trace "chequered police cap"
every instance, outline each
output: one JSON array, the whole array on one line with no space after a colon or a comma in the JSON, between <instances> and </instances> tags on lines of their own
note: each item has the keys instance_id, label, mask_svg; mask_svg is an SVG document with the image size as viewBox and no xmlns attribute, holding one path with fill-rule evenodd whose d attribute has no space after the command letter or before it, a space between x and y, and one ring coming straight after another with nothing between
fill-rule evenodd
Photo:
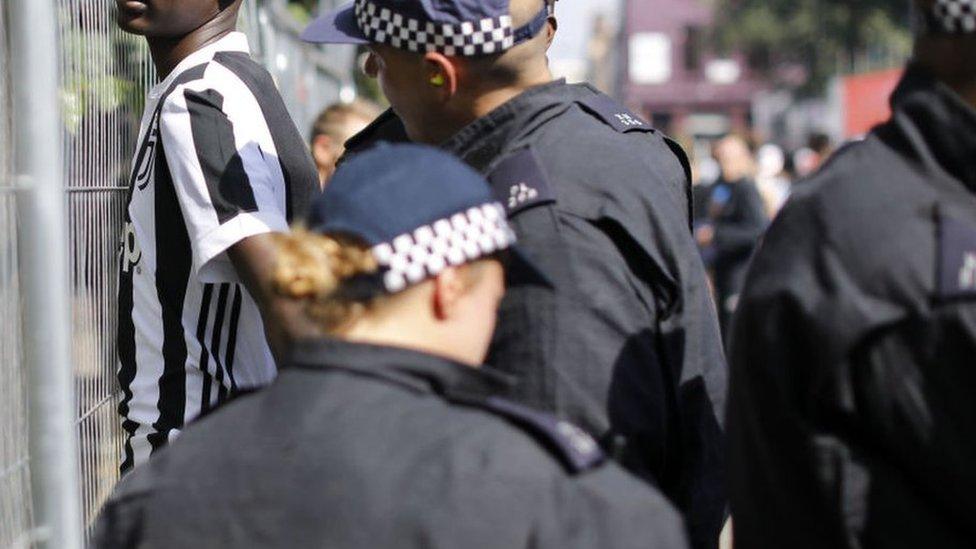
<instances>
[{"instance_id":1,"label":"chequered police cap","mask_svg":"<svg viewBox=\"0 0 976 549\"><path fill-rule=\"evenodd\" d=\"M504 208L497 201L457 213L451 216L420 227L409 233L398 236L391 241L374 246L371 251L383 273L383 284L387 292L396 293L439 273L449 266L456 266L479 259L512 246L516 240L515 234L508 225Z\"/></svg>"},{"instance_id":2,"label":"chequered police cap","mask_svg":"<svg viewBox=\"0 0 976 549\"><path fill-rule=\"evenodd\" d=\"M360 29L370 41L417 53L437 52L450 56L473 56L500 53L516 45L511 15L485 18L475 22L462 22L457 24L423 21L402 15L386 7L381 7L369 0L355 0L356 19Z\"/></svg>"},{"instance_id":3,"label":"chequered police cap","mask_svg":"<svg viewBox=\"0 0 976 549\"><path fill-rule=\"evenodd\" d=\"M976 0L937 0L932 9L933 24L938 25L938 30L948 33L976 33Z\"/></svg>"}]
</instances>

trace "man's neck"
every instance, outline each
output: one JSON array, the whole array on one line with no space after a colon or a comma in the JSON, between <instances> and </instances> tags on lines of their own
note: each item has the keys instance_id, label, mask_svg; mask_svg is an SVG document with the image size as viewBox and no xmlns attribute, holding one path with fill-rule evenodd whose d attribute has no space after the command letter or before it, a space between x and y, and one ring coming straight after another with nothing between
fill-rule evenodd
<instances>
[{"instance_id":1,"label":"man's neck","mask_svg":"<svg viewBox=\"0 0 976 549\"><path fill-rule=\"evenodd\" d=\"M233 22L228 22L219 17L184 36L172 38L163 38L147 37L150 53L159 79L163 80L186 58L195 52L209 45L214 43L235 30Z\"/></svg>"},{"instance_id":2,"label":"man's neck","mask_svg":"<svg viewBox=\"0 0 976 549\"><path fill-rule=\"evenodd\" d=\"M489 91L474 98L471 103L471 109L472 121L476 120L489 114L504 104L521 95L528 90L539 85L551 82L551 78L546 80L523 85L516 87L507 87Z\"/></svg>"},{"instance_id":3,"label":"man's neck","mask_svg":"<svg viewBox=\"0 0 976 549\"><path fill-rule=\"evenodd\" d=\"M531 80L527 80L517 85L498 88L491 90L478 92L462 103L462 107L455 116L448 118L435 135L428 136L426 141L431 144L438 145L448 140L468 125L485 116L532 88L552 82L553 78L550 72L547 70L540 73L539 77Z\"/></svg>"}]
</instances>

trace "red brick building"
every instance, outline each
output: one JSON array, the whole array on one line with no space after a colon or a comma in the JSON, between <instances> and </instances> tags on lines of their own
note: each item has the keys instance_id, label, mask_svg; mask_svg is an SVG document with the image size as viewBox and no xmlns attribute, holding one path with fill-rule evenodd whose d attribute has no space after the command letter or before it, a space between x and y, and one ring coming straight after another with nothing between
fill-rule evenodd
<instances>
[{"instance_id":1,"label":"red brick building","mask_svg":"<svg viewBox=\"0 0 976 549\"><path fill-rule=\"evenodd\" d=\"M624 0L621 39L621 68L620 95L631 108L652 120L655 126L671 134L698 139L707 139L731 131L748 129L750 121L751 99L761 86L752 76L741 56L719 57L709 50L707 36L714 17L711 0Z\"/></svg>"}]
</instances>

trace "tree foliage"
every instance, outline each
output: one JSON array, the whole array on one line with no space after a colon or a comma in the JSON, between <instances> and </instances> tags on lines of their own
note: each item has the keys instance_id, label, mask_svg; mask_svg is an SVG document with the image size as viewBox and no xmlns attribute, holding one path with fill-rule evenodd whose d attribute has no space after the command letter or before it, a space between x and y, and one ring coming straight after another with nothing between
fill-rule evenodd
<instances>
[{"instance_id":1,"label":"tree foliage","mask_svg":"<svg viewBox=\"0 0 976 549\"><path fill-rule=\"evenodd\" d=\"M911 48L909 3L905 0L716 0L719 18L715 37L719 48L727 51L738 50L745 53L753 67L767 74L775 83L815 93L821 91L832 75L894 65L906 60Z\"/></svg>"}]
</instances>

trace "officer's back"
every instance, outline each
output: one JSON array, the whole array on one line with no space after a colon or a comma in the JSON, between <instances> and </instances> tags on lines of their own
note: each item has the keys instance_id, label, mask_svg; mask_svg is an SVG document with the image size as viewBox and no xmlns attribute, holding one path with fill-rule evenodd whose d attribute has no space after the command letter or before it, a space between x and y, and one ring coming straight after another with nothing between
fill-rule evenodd
<instances>
[{"instance_id":1,"label":"officer's back","mask_svg":"<svg viewBox=\"0 0 976 549\"><path fill-rule=\"evenodd\" d=\"M976 470L976 409L973 405L976 366L976 93L976 67L971 54L976 48L976 23L968 2L919 0L917 7L920 24L916 56L892 98L893 117L858 143L845 147L793 197L774 223L755 258L735 321L730 355L733 369L730 403L730 489L737 547L846 548L972 547L976 538Z\"/></svg>"},{"instance_id":2,"label":"officer's back","mask_svg":"<svg viewBox=\"0 0 976 549\"><path fill-rule=\"evenodd\" d=\"M477 367L487 351L497 306L504 292L504 273L499 254L505 252L513 286L549 284L513 245L515 237L482 177L444 153L416 146L397 146L365 154L340 169L314 210L309 231L278 237L281 251L275 282L279 293L305 302L305 313L331 335L296 344L289 362L271 388L237 401L191 427L177 442L125 479L104 510L95 535L97 547L592 547L686 547L680 516L660 494L606 461L592 438L568 423L497 398L510 379Z\"/></svg>"},{"instance_id":3,"label":"officer's back","mask_svg":"<svg viewBox=\"0 0 976 549\"><path fill-rule=\"evenodd\" d=\"M382 139L406 139L438 145L487 175L527 253L551 275L554 288L513 288L503 301L488 364L521 380L510 395L520 402L573 420L614 450L631 471L656 484L684 512L695 547L714 547L725 513L721 418L725 389L725 370L718 330L699 255L691 238L687 164L679 148L615 101L585 85L570 85L552 78L547 66L546 48L553 35L543 1L409 3L386 1L356 3L357 7L320 17L304 34L311 41L368 43L367 74L377 77L394 110L346 144L352 156ZM516 29L495 29L499 21L514 22ZM430 29L450 31L450 39L426 31Z\"/></svg>"}]
</instances>

